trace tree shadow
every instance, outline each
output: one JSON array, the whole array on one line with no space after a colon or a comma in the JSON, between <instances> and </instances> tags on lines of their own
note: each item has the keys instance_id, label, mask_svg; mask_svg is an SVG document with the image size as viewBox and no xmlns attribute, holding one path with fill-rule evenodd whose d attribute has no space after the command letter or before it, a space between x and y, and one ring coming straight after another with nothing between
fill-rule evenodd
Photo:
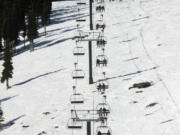
<instances>
[{"instance_id":1,"label":"tree shadow","mask_svg":"<svg viewBox=\"0 0 180 135\"><path fill-rule=\"evenodd\" d=\"M10 121L6 123L1 125L0 127L0 131L1 131L10 127L14 124L16 123L14 122L20 119L21 118L26 116L24 115L22 115L12 120L10 120Z\"/></svg>"},{"instance_id":2,"label":"tree shadow","mask_svg":"<svg viewBox=\"0 0 180 135\"><path fill-rule=\"evenodd\" d=\"M37 48L35 50L43 49L54 45L58 45L60 43L64 42L73 38L72 37L68 38L61 39L54 42L46 45L46 46L43 46L43 44L42 45L40 45L38 47L40 47L40 48ZM40 46L43 46L43 47L40 47ZM36 47L37 47L37 46Z\"/></svg>"},{"instance_id":3,"label":"tree shadow","mask_svg":"<svg viewBox=\"0 0 180 135\"><path fill-rule=\"evenodd\" d=\"M27 46L23 46L13 51L13 57L23 53L30 50L30 46L29 45ZM34 47L36 47L44 45L49 43L53 40L47 40L49 41L45 41L35 44L34 43ZM0 60L4 59L3 58L3 55L0 55Z\"/></svg>"},{"instance_id":4,"label":"tree shadow","mask_svg":"<svg viewBox=\"0 0 180 135\"><path fill-rule=\"evenodd\" d=\"M59 69L57 70L43 74L37 76L26 80L22 82L15 84L12 86L17 86L25 84L29 82L37 79L45 76L59 72L65 69Z\"/></svg>"},{"instance_id":5,"label":"tree shadow","mask_svg":"<svg viewBox=\"0 0 180 135\"><path fill-rule=\"evenodd\" d=\"M1 99L0 100L0 104L3 102L7 101L13 98L18 96L19 95L16 95L8 97Z\"/></svg>"}]
</instances>

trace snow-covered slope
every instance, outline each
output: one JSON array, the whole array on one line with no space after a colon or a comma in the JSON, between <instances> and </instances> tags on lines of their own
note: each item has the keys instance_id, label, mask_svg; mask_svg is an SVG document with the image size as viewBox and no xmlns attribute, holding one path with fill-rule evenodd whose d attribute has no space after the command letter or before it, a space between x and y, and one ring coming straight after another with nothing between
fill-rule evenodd
<instances>
[{"instance_id":1,"label":"snow-covered slope","mask_svg":"<svg viewBox=\"0 0 180 135\"><path fill-rule=\"evenodd\" d=\"M180 55L179 53L180 49L179 45L180 39L180 17L179 0L124 0L113 2L106 1L106 10L104 14L104 18L106 25L105 34L108 43L105 52L109 59L109 63L106 72L110 86L106 93L107 97L107 101L111 106L111 113L108 120L108 124L112 130L112 134L117 135L178 135L180 131L180 92L179 90L180 86L179 82L180 78ZM0 86L0 101L4 113L6 128L0 132L1 135L36 135L44 131L49 135L69 135L73 133L75 135L86 134L86 122L83 129L74 131L67 129L67 122L70 117L70 109L74 107L69 103L69 98L72 93L72 87L74 83L71 77L71 73L74 68L73 64L76 59L71 55L76 42L70 39L75 35L76 31L77 6L75 1L53 2L52 24L47 27L48 36L41 36L35 40L36 47L34 52L25 52L16 56L13 58L14 68L14 78L10 80L11 89L6 90L4 84ZM98 92L92 92L96 89L94 85L88 86L88 47L86 42L82 43L86 50L86 55L79 59L79 66L86 71L86 79L78 82L78 89L84 94L85 100L85 104L77 107L81 109L93 109L93 99L95 106L102 100ZM153 86L143 89L129 89L133 84L145 81L153 81ZM100 52L94 44L93 51L93 58L94 82L99 76L98 71L95 65L95 58ZM86 5L81 12L88 20L88 8ZM87 21L83 26L82 30L89 30ZM98 19L99 15L94 12L94 21ZM152 103L158 103L152 107L145 107ZM95 123L95 130L100 123ZM43 28L38 31L43 33ZM13 122L16 124L9 126ZM1 65L0 70L3 70Z\"/></svg>"}]
</instances>

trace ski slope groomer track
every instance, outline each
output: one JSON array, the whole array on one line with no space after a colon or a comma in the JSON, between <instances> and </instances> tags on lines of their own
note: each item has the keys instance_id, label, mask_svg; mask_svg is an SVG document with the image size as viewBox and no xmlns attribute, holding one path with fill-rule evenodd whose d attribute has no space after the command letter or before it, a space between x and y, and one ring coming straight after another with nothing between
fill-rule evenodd
<instances>
[{"instance_id":1,"label":"ski slope groomer track","mask_svg":"<svg viewBox=\"0 0 180 135\"><path fill-rule=\"evenodd\" d=\"M107 101L111 106L111 113L107 124L111 127L113 135L178 135L180 132L180 74L180 49L179 45L180 41L180 15L179 0L124 0L120 2L118 1L112 2L106 1L106 10L104 16L106 26L104 35L106 36L107 40L106 54L109 60L107 71L107 75L110 86L107 92ZM14 78L10 80L11 89L6 90L4 84L0 86L0 101L4 113L5 125L4 130L0 131L0 135L36 135L40 134L55 135L71 135L72 131L67 128L67 122L70 117L70 113L71 105L69 100L72 90L73 81L71 77L71 73L74 68L73 62L76 61L72 53L75 43L72 39L76 30L77 6L75 1L62 1L53 3L52 20L52 24L47 27L47 37L41 36L35 40L36 46L34 52L25 52L16 56L13 58L14 68ZM80 88L85 97L85 102L88 104L83 105L81 109L86 109L93 103L92 98L97 102L102 100L98 98L97 93L92 94L93 88L95 91L95 85L88 86L88 48L87 43L83 43L87 54L79 60L82 68L85 69L86 79L81 82ZM128 90L134 83L145 82L146 80L154 84L147 88L139 89L135 88ZM81 130L73 131L74 135L82 135L86 134L86 122ZM82 10L82 16L88 19L88 6ZM93 65L95 70L96 45L94 49ZM89 27L85 22L84 29L88 31ZM43 33L43 28L38 31ZM95 79L97 74L93 73ZM1 65L4 62L0 61ZM93 16L96 18L97 14ZM2 65L0 68L2 72Z\"/></svg>"}]
</instances>

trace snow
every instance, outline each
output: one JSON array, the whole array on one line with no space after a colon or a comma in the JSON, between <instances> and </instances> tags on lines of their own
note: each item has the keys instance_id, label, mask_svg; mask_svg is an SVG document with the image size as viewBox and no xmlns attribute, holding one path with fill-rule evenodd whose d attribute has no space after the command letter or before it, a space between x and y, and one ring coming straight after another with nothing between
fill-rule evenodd
<instances>
[{"instance_id":1,"label":"snow","mask_svg":"<svg viewBox=\"0 0 180 135\"><path fill-rule=\"evenodd\" d=\"M180 32L180 17L179 0L124 0L120 2L118 1L113 2L105 1L106 10L104 14L104 19L106 26L104 35L106 36L108 42L105 51L109 61L107 69L104 69L109 82L110 88L106 91L107 101L111 107L111 112L108 118L108 124L112 130L112 134L117 135L177 135L180 131L180 97L179 85L180 75L180 56L179 52ZM86 123L83 123L83 129L79 130L71 130L67 128L67 122L70 117L70 109L75 108L70 103L69 99L72 93L72 87L75 83L71 76L76 59L72 53L75 46L75 41L71 39L75 35L76 31L77 6L75 1L62 1L58 2L53 2L52 24L47 27L48 36L39 36L35 41L36 46L34 52L27 51L18 55L13 58L14 70L14 77L10 81L12 88L6 91L4 83L0 87L0 100L5 119L4 123L8 124L13 120L15 124L11 126L6 126L6 128L0 132L1 135L36 135L44 131L49 135L57 135L61 134L68 135L72 134L77 135L86 134ZM95 85L88 85L88 44L85 42L80 43L85 47L86 55L78 59L78 67L85 70L85 80L78 81L77 90L85 96L85 104L75 107L78 109L93 109L98 103L102 101L102 96L97 92L92 92L96 90ZM93 50L93 69L94 81L102 77L101 72L95 65L96 56L101 52L94 43ZM142 89L143 93L137 93L138 89L128 89L135 83L143 82L148 81L153 82L153 86ZM82 15L88 20L88 5L81 10ZM89 31L88 21L82 25L82 30ZM100 16L94 10L94 23ZM152 103L159 103L152 107L145 107ZM94 130L95 130L100 123L94 123ZM43 34L43 27L38 31ZM22 125L30 125L23 129ZM45 116L44 112L51 112ZM132 102L137 100L137 104ZM2 65L0 69L2 72Z\"/></svg>"}]
</instances>

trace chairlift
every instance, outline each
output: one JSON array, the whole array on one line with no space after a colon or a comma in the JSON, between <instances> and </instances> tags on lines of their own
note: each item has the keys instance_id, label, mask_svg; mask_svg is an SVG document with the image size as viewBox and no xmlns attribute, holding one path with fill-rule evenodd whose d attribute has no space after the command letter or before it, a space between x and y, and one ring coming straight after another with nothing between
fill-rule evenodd
<instances>
[{"instance_id":1,"label":"chairlift","mask_svg":"<svg viewBox=\"0 0 180 135\"><path fill-rule=\"evenodd\" d=\"M76 39L81 40L85 38L89 36L87 35L82 35L78 36L75 36L71 39L74 40Z\"/></svg>"},{"instance_id":2,"label":"chairlift","mask_svg":"<svg viewBox=\"0 0 180 135\"><path fill-rule=\"evenodd\" d=\"M105 10L105 6L101 4L97 6L96 7L96 11L99 12L104 12Z\"/></svg>"},{"instance_id":3,"label":"chairlift","mask_svg":"<svg viewBox=\"0 0 180 135\"><path fill-rule=\"evenodd\" d=\"M85 74L83 70L81 69L75 69L72 73L72 78L75 79L84 79L85 78Z\"/></svg>"},{"instance_id":4,"label":"chairlift","mask_svg":"<svg viewBox=\"0 0 180 135\"><path fill-rule=\"evenodd\" d=\"M110 127L106 126L98 126L96 131L96 135L112 135L112 131Z\"/></svg>"},{"instance_id":5,"label":"chairlift","mask_svg":"<svg viewBox=\"0 0 180 135\"><path fill-rule=\"evenodd\" d=\"M98 55L96 59L96 65L97 67L102 65L103 66L107 66L108 60L107 56L103 55Z\"/></svg>"},{"instance_id":6,"label":"chairlift","mask_svg":"<svg viewBox=\"0 0 180 135\"><path fill-rule=\"evenodd\" d=\"M96 26L96 30L101 29L99 28L104 29L106 28L104 27L106 27L104 23L103 24L99 23L97 23Z\"/></svg>"},{"instance_id":7,"label":"chairlift","mask_svg":"<svg viewBox=\"0 0 180 135\"><path fill-rule=\"evenodd\" d=\"M78 93L75 93L71 95L70 100L71 104L80 104L84 103L84 98L82 94Z\"/></svg>"},{"instance_id":8,"label":"chairlift","mask_svg":"<svg viewBox=\"0 0 180 135\"><path fill-rule=\"evenodd\" d=\"M81 30L77 30L75 33L75 37L81 39L85 38L89 36L90 35Z\"/></svg>"},{"instance_id":9,"label":"chairlift","mask_svg":"<svg viewBox=\"0 0 180 135\"><path fill-rule=\"evenodd\" d=\"M96 108L98 110L100 110L102 107L102 113L108 113L106 114L110 113L110 105L105 102L101 103L99 103Z\"/></svg>"},{"instance_id":10,"label":"chairlift","mask_svg":"<svg viewBox=\"0 0 180 135\"><path fill-rule=\"evenodd\" d=\"M105 46L106 43L107 45L107 41L102 37L100 38L96 41L97 47L100 47L98 48L103 47Z\"/></svg>"},{"instance_id":11,"label":"chairlift","mask_svg":"<svg viewBox=\"0 0 180 135\"><path fill-rule=\"evenodd\" d=\"M81 129L82 127L82 122L80 121L75 120L77 119L71 118L68 120L67 127L70 129Z\"/></svg>"},{"instance_id":12,"label":"chairlift","mask_svg":"<svg viewBox=\"0 0 180 135\"><path fill-rule=\"evenodd\" d=\"M73 54L76 56L80 56L85 55L85 49L82 47L75 47L73 51Z\"/></svg>"},{"instance_id":13,"label":"chairlift","mask_svg":"<svg viewBox=\"0 0 180 135\"><path fill-rule=\"evenodd\" d=\"M104 80L99 80L96 82L96 86L97 90L103 94L105 91L105 90L109 88L109 84L108 81Z\"/></svg>"}]
</instances>

